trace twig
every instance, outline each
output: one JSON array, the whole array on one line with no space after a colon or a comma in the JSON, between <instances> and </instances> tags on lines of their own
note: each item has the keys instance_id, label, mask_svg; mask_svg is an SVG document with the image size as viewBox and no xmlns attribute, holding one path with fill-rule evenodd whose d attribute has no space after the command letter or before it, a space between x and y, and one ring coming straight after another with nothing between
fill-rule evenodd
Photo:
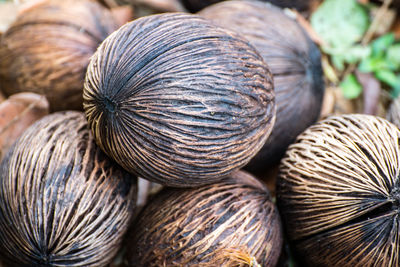
<instances>
[{"instance_id":1,"label":"twig","mask_svg":"<svg viewBox=\"0 0 400 267\"><path fill-rule=\"evenodd\" d=\"M285 14L296 19L299 24L300 24L307 33L312 40L318 45L320 46L324 46L325 44L324 40L320 37L312 27L309 22L309 21L305 19L303 15L302 15L297 11L293 9L284 9Z\"/></svg>"},{"instance_id":2,"label":"twig","mask_svg":"<svg viewBox=\"0 0 400 267\"><path fill-rule=\"evenodd\" d=\"M384 0L384 2L382 5L379 9L375 17L367 31L364 36L361 42L362 45L364 45L368 44L371 40L386 12L388 11L389 7L393 0Z\"/></svg>"}]
</instances>

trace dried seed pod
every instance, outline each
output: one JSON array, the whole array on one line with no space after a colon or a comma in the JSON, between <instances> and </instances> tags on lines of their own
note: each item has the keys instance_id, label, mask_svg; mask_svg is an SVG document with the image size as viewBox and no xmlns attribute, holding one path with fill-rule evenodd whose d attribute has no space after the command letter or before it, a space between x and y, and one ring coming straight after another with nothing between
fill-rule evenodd
<instances>
[{"instance_id":1,"label":"dried seed pod","mask_svg":"<svg viewBox=\"0 0 400 267\"><path fill-rule=\"evenodd\" d=\"M99 0L103 5L112 9L123 6L125 7L129 6L133 8L135 12L136 17L140 17L144 15L167 12L184 12L185 10L179 0Z\"/></svg>"},{"instance_id":2,"label":"dried seed pod","mask_svg":"<svg viewBox=\"0 0 400 267\"><path fill-rule=\"evenodd\" d=\"M138 221L133 226L131 236L128 240L128 266L275 266L281 251L282 239L280 220L277 209L270 199L267 189L251 175L243 172L237 172L230 177L212 185L207 185L193 189L179 189L167 188L162 191L149 203L138 217Z\"/></svg>"},{"instance_id":3,"label":"dried seed pod","mask_svg":"<svg viewBox=\"0 0 400 267\"><path fill-rule=\"evenodd\" d=\"M400 266L399 212L400 188L399 176L400 172L400 130L388 121L374 116L360 115L345 115L331 117L312 126L297 138L297 142L289 147L281 163L279 177L277 183L277 203L289 236L297 251L310 266L394 266Z\"/></svg>"},{"instance_id":4,"label":"dried seed pod","mask_svg":"<svg viewBox=\"0 0 400 267\"><path fill-rule=\"evenodd\" d=\"M211 20L219 25L237 32L246 38L261 54L274 76L274 84L277 109L275 125L269 138L259 153L254 157L246 168L254 172L262 172L267 167L279 162L288 146L293 143L297 135L301 133L318 119L322 104L324 92L324 85L319 48L311 40L295 20L289 17L279 8L266 3L254 1L225 1L211 6L201 11L199 15Z\"/></svg>"},{"instance_id":5,"label":"dried seed pod","mask_svg":"<svg viewBox=\"0 0 400 267\"><path fill-rule=\"evenodd\" d=\"M36 122L18 139L1 164L0 189L0 254L6 261L8 266L104 266L110 262L116 253L129 224L134 211L136 188L133 177L113 162L96 146L83 113L70 111L51 114Z\"/></svg>"},{"instance_id":6,"label":"dried seed pod","mask_svg":"<svg viewBox=\"0 0 400 267\"><path fill-rule=\"evenodd\" d=\"M188 11L192 12L196 12L201 10L206 7L216 3L221 2L221 0L181 0L182 3L185 8L189 10Z\"/></svg>"},{"instance_id":7,"label":"dried seed pod","mask_svg":"<svg viewBox=\"0 0 400 267\"><path fill-rule=\"evenodd\" d=\"M280 7L285 8L292 8L296 9L300 11L307 11L311 9L319 0L262 0L259 2L268 2ZM224 2L221 0L181 0L182 4L191 12L197 12L210 5L215 4L219 2Z\"/></svg>"},{"instance_id":8,"label":"dried seed pod","mask_svg":"<svg viewBox=\"0 0 400 267\"><path fill-rule=\"evenodd\" d=\"M387 119L398 127L400 127L400 97L399 97L395 99L394 99L390 105L387 111L386 117Z\"/></svg>"},{"instance_id":9,"label":"dried seed pod","mask_svg":"<svg viewBox=\"0 0 400 267\"><path fill-rule=\"evenodd\" d=\"M52 110L78 109L82 111L82 92L84 78L89 59L95 51L100 42L116 29L117 25L109 11L96 2L85 0L80 1L70 0L61 1L55 0L49 0L33 6L21 13L16 20L3 35L0 41L0 80L1 90L8 95L26 91L47 95Z\"/></svg>"},{"instance_id":10,"label":"dried seed pod","mask_svg":"<svg viewBox=\"0 0 400 267\"><path fill-rule=\"evenodd\" d=\"M106 39L92 58L88 68L84 90L84 109L90 126L97 142L104 151L127 170L149 180L166 185L184 187L188 187L212 182L218 180L246 164L263 145L271 130L275 119L275 108L272 78L265 63L255 49L237 34L220 28L198 16L181 13L171 13L144 17L129 23L119 29Z\"/></svg>"}]
</instances>

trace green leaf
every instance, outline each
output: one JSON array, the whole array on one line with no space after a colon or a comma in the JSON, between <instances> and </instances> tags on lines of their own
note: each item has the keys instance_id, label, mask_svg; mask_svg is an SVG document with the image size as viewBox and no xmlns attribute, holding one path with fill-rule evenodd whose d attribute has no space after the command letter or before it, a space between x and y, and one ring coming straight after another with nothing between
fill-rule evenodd
<instances>
[{"instance_id":1,"label":"green leaf","mask_svg":"<svg viewBox=\"0 0 400 267\"><path fill-rule=\"evenodd\" d=\"M400 94L400 87L396 87L398 88L393 88L392 93L391 91L391 95L392 99L393 99L397 98Z\"/></svg>"},{"instance_id":2,"label":"green leaf","mask_svg":"<svg viewBox=\"0 0 400 267\"><path fill-rule=\"evenodd\" d=\"M373 57L369 57L362 60L359 65L358 68L361 72L373 72L381 70L395 70L395 65L391 62L386 59L387 58Z\"/></svg>"},{"instance_id":3,"label":"green leaf","mask_svg":"<svg viewBox=\"0 0 400 267\"><path fill-rule=\"evenodd\" d=\"M375 72L375 74L376 78L385 83L393 88L397 88L400 87L400 77L395 74L394 72L387 70L382 69Z\"/></svg>"},{"instance_id":4,"label":"green leaf","mask_svg":"<svg viewBox=\"0 0 400 267\"><path fill-rule=\"evenodd\" d=\"M318 34L327 44L330 48L345 48L350 46L361 40L362 36L369 26L369 17L366 9L355 0L325 0L311 16L311 24L313 28Z\"/></svg>"},{"instance_id":5,"label":"green leaf","mask_svg":"<svg viewBox=\"0 0 400 267\"><path fill-rule=\"evenodd\" d=\"M339 55L332 55L331 57L332 63L337 70L342 71L343 71L345 67L344 62L345 64L343 56Z\"/></svg>"},{"instance_id":6,"label":"green leaf","mask_svg":"<svg viewBox=\"0 0 400 267\"><path fill-rule=\"evenodd\" d=\"M349 73L339 85L343 94L344 97L348 99L352 99L356 98L360 95L362 91L362 87L360 83L357 80L355 76L356 75L350 74Z\"/></svg>"},{"instance_id":7,"label":"green leaf","mask_svg":"<svg viewBox=\"0 0 400 267\"><path fill-rule=\"evenodd\" d=\"M372 42L371 41L372 52L372 56L375 57L383 57L385 53L386 50L394 43L395 39L394 33L389 33L384 35L383 35Z\"/></svg>"},{"instance_id":8,"label":"green leaf","mask_svg":"<svg viewBox=\"0 0 400 267\"><path fill-rule=\"evenodd\" d=\"M371 53L371 48L368 46L365 47L360 45L355 45L353 46L348 48L346 52L343 52L343 55L346 63L354 63L358 62L358 61L368 57Z\"/></svg>"},{"instance_id":9,"label":"green leaf","mask_svg":"<svg viewBox=\"0 0 400 267\"><path fill-rule=\"evenodd\" d=\"M369 56L371 52L371 48L368 46L355 45L344 49L333 49L329 48L323 49L323 53L324 52L331 55L332 64L336 67L335 68L341 71L344 69L344 64L346 63L353 64L351 63L356 63L361 60L368 57Z\"/></svg>"},{"instance_id":10,"label":"green leaf","mask_svg":"<svg viewBox=\"0 0 400 267\"><path fill-rule=\"evenodd\" d=\"M396 44L389 47L386 54L386 60L395 66L395 69L399 70L400 68L400 44Z\"/></svg>"},{"instance_id":11,"label":"green leaf","mask_svg":"<svg viewBox=\"0 0 400 267\"><path fill-rule=\"evenodd\" d=\"M358 67L358 70L362 72L374 72L377 68L379 59L371 58L367 58L361 61Z\"/></svg>"}]
</instances>

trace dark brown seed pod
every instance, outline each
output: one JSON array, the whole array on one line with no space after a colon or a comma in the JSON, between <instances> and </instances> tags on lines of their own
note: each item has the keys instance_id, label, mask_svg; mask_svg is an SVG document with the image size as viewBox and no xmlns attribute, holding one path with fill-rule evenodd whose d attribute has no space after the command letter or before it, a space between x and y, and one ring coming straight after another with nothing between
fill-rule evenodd
<instances>
[{"instance_id":1,"label":"dark brown seed pod","mask_svg":"<svg viewBox=\"0 0 400 267\"><path fill-rule=\"evenodd\" d=\"M292 8L296 9L300 11L307 11L311 9L319 0L260 0L260 2L268 2L280 7L285 8ZM221 0L181 0L182 4L191 12L197 12L201 10L206 7L219 2L224 2Z\"/></svg>"},{"instance_id":2,"label":"dark brown seed pod","mask_svg":"<svg viewBox=\"0 0 400 267\"><path fill-rule=\"evenodd\" d=\"M280 220L277 209L270 199L267 189L251 175L239 171L227 179L216 183L189 190L166 188L161 192L149 203L138 217L138 221L134 224L131 236L128 240L128 266L275 266L281 251L282 239Z\"/></svg>"},{"instance_id":3,"label":"dark brown seed pod","mask_svg":"<svg viewBox=\"0 0 400 267\"><path fill-rule=\"evenodd\" d=\"M201 10L206 7L216 3L221 2L221 0L181 0L181 1L183 5L188 11L193 12L197 12Z\"/></svg>"},{"instance_id":4,"label":"dark brown seed pod","mask_svg":"<svg viewBox=\"0 0 400 267\"><path fill-rule=\"evenodd\" d=\"M51 114L33 124L17 141L0 166L0 255L10 266L104 266L110 262L119 248L122 238L128 228L135 206L136 188L135 179L112 161L96 146L87 124L84 113L71 111Z\"/></svg>"},{"instance_id":5,"label":"dark brown seed pod","mask_svg":"<svg viewBox=\"0 0 400 267\"><path fill-rule=\"evenodd\" d=\"M331 117L312 126L299 136L296 143L290 146L281 162L280 173L277 183L277 202L287 232L297 251L310 266L353 266L375 266L379 267L400 266L399 252L400 244L399 233L400 183L399 179L400 167L400 131L396 126L381 118L360 114L358 115L345 115Z\"/></svg>"},{"instance_id":6,"label":"dark brown seed pod","mask_svg":"<svg viewBox=\"0 0 400 267\"><path fill-rule=\"evenodd\" d=\"M387 119L398 127L400 127L400 97L399 97L395 99L394 99L390 105L387 111L386 117Z\"/></svg>"},{"instance_id":7,"label":"dark brown seed pod","mask_svg":"<svg viewBox=\"0 0 400 267\"><path fill-rule=\"evenodd\" d=\"M188 187L209 183L218 180L246 164L263 145L271 130L275 119L275 108L272 78L262 58L248 42L233 32L219 28L201 17L182 13L171 13L144 17L127 24L108 37L97 50L89 65L84 88L84 109L90 126L97 142L104 151L127 170L143 178L169 186Z\"/></svg>"},{"instance_id":8,"label":"dark brown seed pod","mask_svg":"<svg viewBox=\"0 0 400 267\"><path fill-rule=\"evenodd\" d=\"M246 38L261 54L274 76L274 85L276 96L277 113L275 125L269 138L259 153L254 157L246 168L253 172L262 172L268 167L279 162L289 144L293 143L297 135L318 120L324 93L324 84L319 50L295 20L287 16L281 9L270 4L254 1L225 1L211 6L201 11L199 15L211 20L219 25L237 32Z\"/></svg>"},{"instance_id":9,"label":"dark brown seed pod","mask_svg":"<svg viewBox=\"0 0 400 267\"><path fill-rule=\"evenodd\" d=\"M1 90L7 95L27 91L46 95L52 110L58 110L73 109L82 110L82 93L84 77L89 60L102 40L117 28L111 13L97 2L86 0L79 1L73 0L58 1L54 0L48 0L22 12L0 39L0 82Z\"/></svg>"}]
</instances>

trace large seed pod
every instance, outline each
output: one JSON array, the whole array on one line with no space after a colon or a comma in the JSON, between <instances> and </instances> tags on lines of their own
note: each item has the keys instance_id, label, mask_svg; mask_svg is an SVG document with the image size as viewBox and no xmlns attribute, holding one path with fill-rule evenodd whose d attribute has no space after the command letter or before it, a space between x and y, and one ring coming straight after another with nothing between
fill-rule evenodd
<instances>
[{"instance_id":1,"label":"large seed pod","mask_svg":"<svg viewBox=\"0 0 400 267\"><path fill-rule=\"evenodd\" d=\"M181 3L177 0L97 0L105 6L114 10L114 12L122 6L126 9L129 5L133 9L136 17L140 17L150 13L155 14L155 13L174 12L184 12L185 10Z\"/></svg>"},{"instance_id":2,"label":"large seed pod","mask_svg":"<svg viewBox=\"0 0 400 267\"><path fill-rule=\"evenodd\" d=\"M237 32L246 38L261 54L274 76L274 85L276 96L277 113L275 125L269 138L261 150L251 161L247 167L249 171L261 172L267 167L277 163L283 156L289 144L293 142L297 136L318 119L324 93L324 86L319 49L296 22L290 18L279 8L266 3L254 1L227 1L207 7L198 14L211 20L219 25Z\"/></svg>"},{"instance_id":3,"label":"large seed pod","mask_svg":"<svg viewBox=\"0 0 400 267\"><path fill-rule=\"evenodd\" d=\"M181 0L181 1L183 5L187 10L191 12L195 12L199 11L204 8L210 5L220 2L222 0Z\"/></svg>"},{"instance_id":4,"label":"large seed pod","mask_svg":"<svg viewBox=\"0 0 400 267\"><path fill-rule=\"evenodd\" d=\"M311 9L313 5L314 5L320 0L259 0L263 2L268 2L280 7L285 8L294 8L300 11L307 11ZM193 12L197 12L201 10L206 7L219 2L221 2L224 0L181 0L182 3L189 11Z\"/></svg>"},{"instance_id":5,"label":"large seed pod","mask_svg":"<svg viewBox=\"0 0 400 267\"><path fill-rule=\"evenodd\" d=\"M400 241L399 237L400 223L399 213L400 189L399 177L400 173L400 130L394 125L383 119L367 115L343 115L328 118L311 127L298 137L297 142L290 146L281 164L277 187L278 207L283 217L285 228L297 251L310 266L353 266L373 266L377 267L400 266Z\"/></svg>"},{"instance_id":6,"label":"large seed pod","mask_svg":"<svg viewBox=\"0 0 400 267\"><path fill-rule=\"evenodd\" d=\"M227 179L214 184L188 190L167 188L161 192L149 203L138 217L138 221L133 226L131 236L128 240L128 266L275 266L281 251L282 237L280 221L277 209L270 199L267 189L252 176L243 172L237 172Z\"/></svg>"},{"instance_id":7,"label":"large seed pod","mask_svg":"<svg viewBox=\"0 0 400 267\"><path fill-rule=\"evenodd\" d=\"M3 92L8 95L21 92L28 91L40 94L45 94L50 103L50 108L54 110L77 109L82 111L82 92L85 73L90 58L102 40L103 40L118 27L110 12L98 3L86 0L79 1L73 0L47 0L21 13L16 20L2 36L0 42L0 85Z\"/></svg>"},{"instance_id":8,"label":"large seed pod","mask_svg":"<svg viewBox=\"0 0 400 267\"><path fill-rule=\"evenodd\" d=\"M70 111L57 113L47 116L33 124L16 142L1 165L0 188L0 254L6 261L8 266L104 266L110 262L115 255L130 222L135 207L136 187L133 177L113 162L96 146L83 113Z\"/></svg>"},{"instance_id":9,"label":"large seed pod","mask_svg":"<svg viewBox=\"0 0 400 267\"><path fill-rule=\"evenodd\" d=\"M275 119L275 108L272 78L265 63L255 49L237 34L220 28L198 16L181 13L171 13L144 17L127 24L108 37L101 45L89 64L84 90L84 109L90 126L97 142L103 150L127 170L139 176L165 185L187 187L208 183L218 180L246 164L263 145L271 130Z\"/></svg>"}]
</instances>

